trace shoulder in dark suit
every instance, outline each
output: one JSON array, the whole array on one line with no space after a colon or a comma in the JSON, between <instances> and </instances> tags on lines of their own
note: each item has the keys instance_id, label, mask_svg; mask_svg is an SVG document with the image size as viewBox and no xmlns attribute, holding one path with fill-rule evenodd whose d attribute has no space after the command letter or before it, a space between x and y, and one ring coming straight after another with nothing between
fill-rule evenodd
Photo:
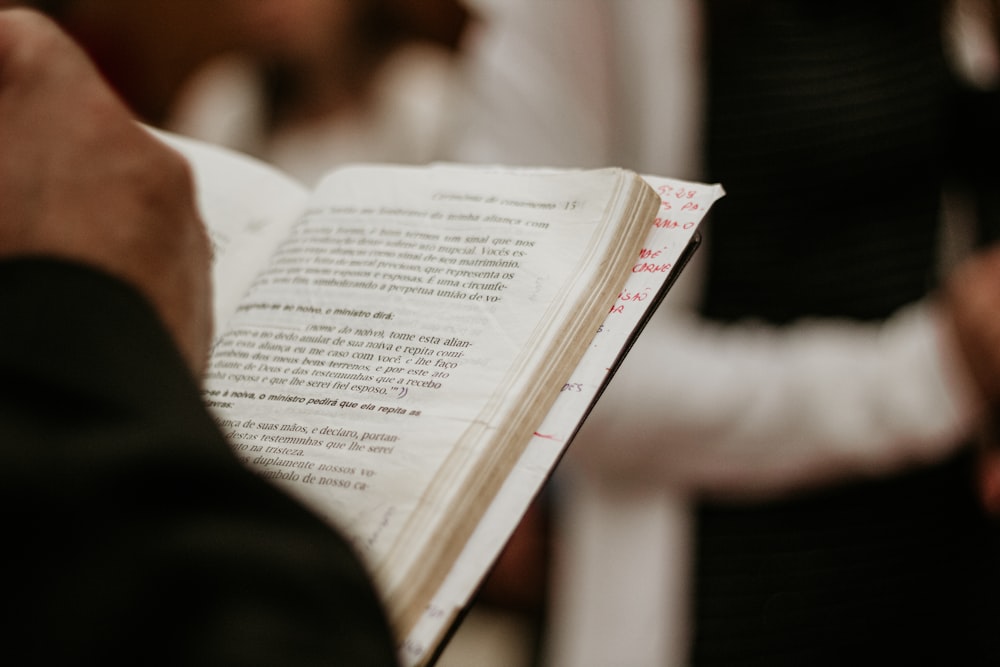
<instances>
[{"instance_id":1,"label":"shoulder in dark suit","mask_svg":"<svg viewBox=\"0 0 1000 667\"><path fill-rule=\"evenodd\" d=\"M4 556L6 621L3 632L6 656L23 655L20 664L355 665L395 665L395 650L385 616L363 568L348 545L332 529L237 463L204 407L196 384L151 307L127 285L82 266L44 260L0 261L0 450L5 533Z\"/></svg>"}]
</instances>

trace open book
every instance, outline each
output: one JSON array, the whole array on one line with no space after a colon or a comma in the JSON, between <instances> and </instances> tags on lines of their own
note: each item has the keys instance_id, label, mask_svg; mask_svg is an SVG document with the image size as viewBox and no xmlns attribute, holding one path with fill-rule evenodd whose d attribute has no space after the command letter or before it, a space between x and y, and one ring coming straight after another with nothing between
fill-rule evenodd
<instances>
[{"instance_id":1,"label":"open book","mask_svg":"<svg viewBox=\"0 0 1000 667\"><path fill-rule=\"evenodd\" d=\"M259 163L198 143L167 137L193 164L201 208L215 245L216 339L206 383L206 398L241 460L294 495L347 534L373 574L396 631L404 665L426 664L432 657L546 479L646 318L693 248L702 216L722 192L718 187L638 176L620 169L582 171L439 165L416 167L361 165L335 170L311 193Z\"/></svg>"}]
</instances>

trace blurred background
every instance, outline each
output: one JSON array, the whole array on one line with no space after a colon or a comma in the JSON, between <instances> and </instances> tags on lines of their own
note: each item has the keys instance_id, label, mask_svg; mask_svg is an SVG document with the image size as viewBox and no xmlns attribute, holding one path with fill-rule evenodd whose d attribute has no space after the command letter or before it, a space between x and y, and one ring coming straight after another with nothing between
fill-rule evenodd
<instances>
[{"instance_id":1,"label":"blurred background","mask_svg":"<svg viewBox=\"0 0 1000 667\"><path fill-rule=\"evenodd\" d=\"M605 3L598 0L229 0L0 0L0 5L30 4L52 15L80 42L139 119L152 125L248 153L273 164L308 185L337 164L362 161L422 163L438 160L583 167L615 165L677 178L715 177L702 149L707 33L705 9L723 3L674 0ZM584 559L587 541L568 544L562 525L580 519L566 514L565 505L585 506L561 470L527 515L438 664L442 667L520 667L567 664L601 664L600 659L560 662L575 650L552 647L553 628L564 623L568 607L552 603L557 569L573 568L553 555L572 551L571 558ZM616 632L638 646L649 636L660 658L621 656L623 666L682 663L692 636L686 608L692 595L690 507L700 479L680 484L671 477L632 505L631 517L645 512L660 529L638 529L639 537L608 557L622 569L639 560L634 574L648 586L631 587L630 611L603 628L590 626L589 637L561 629L559 642L580 647L597 641L612 646ZM992 0L952 0L948 2L919 2L940 38L931 48L949 68L947 87L975 96L995 93L1000 75L997 41L998 12ZM912 5L880 1L839 3L824 15L800 2L762 2L754 20L791 16L834 45L846 25L863 26L866 43L879 43ZM941 194L942 245L935 268L952 264L980 240L976 218L996 203L961 186ZM671 307L696 309L699 286L686 278L671 297ZM996 116L976 110L974 126L986 145L993 147ZM845 110L867 95L845 80ZM601 599L576 596L572 614ZM670 561L671 573L652 571L658 558ZM791 47L782 58L806 68ZM831 127L865 120L833 117ZM604 438L607 449L627 446L615 438ZM948 129L958 129L960 116L948 119ZM853 60L868 47L846 51ZM596 590L602 585L592 573L588 582ZM600 465L585 475L601 479Z\"/></svg>"}]
</instances>

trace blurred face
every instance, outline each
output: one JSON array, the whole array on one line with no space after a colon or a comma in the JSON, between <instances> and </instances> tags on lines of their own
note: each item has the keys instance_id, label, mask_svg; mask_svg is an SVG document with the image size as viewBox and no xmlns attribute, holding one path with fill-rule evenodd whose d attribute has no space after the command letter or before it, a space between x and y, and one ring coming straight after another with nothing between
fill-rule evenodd
<instances>
[{"instance_id":1,"label":"blurred face","mask_svg":"<svg viewBox=\"0 0 1000 667\"><path fill-rule=\"evenodd\" d=\"M295 61L322 59L337 51L338 46L347 42L352 30L359 6L365 4L359 0L228 0L239 8L237 14L247 40L248 47L266 56Z\"/></svg>"},{"instance_id":2,"label":"blurred face","mask_svg":"<svg viewBox=\"0 0 1000 667\"><path fill-rule=\"evenodd\" d=\"M25 3L50 11L85 48L117 90L145 118L155 120L163 112L177 88L198 67L211 58L235 46L235 18L230 12L228 0L35 0ZM0 1L11 5L11 0Z\"/></svg>"}]
</instances>

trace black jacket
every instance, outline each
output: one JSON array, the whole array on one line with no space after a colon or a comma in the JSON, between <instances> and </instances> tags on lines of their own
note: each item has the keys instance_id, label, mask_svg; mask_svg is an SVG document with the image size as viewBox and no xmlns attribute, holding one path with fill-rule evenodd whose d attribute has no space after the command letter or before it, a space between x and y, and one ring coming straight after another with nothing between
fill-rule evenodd
<instances>
[{"instance_id":1,"label":"black jacket","mask_svg":"<svg viewBox=\"0 0 1000 667\"><path fill-rule=\"evenodd\" d=\"M4 661L14 664L324 665L395 665L395 651L384 614L366 575L351 549L332 529L237 463L203 405L199 390L149 304L127 285L87 268L46 260L0 261L0 436L4 529Z\"/></svg>"}]
</instances>

